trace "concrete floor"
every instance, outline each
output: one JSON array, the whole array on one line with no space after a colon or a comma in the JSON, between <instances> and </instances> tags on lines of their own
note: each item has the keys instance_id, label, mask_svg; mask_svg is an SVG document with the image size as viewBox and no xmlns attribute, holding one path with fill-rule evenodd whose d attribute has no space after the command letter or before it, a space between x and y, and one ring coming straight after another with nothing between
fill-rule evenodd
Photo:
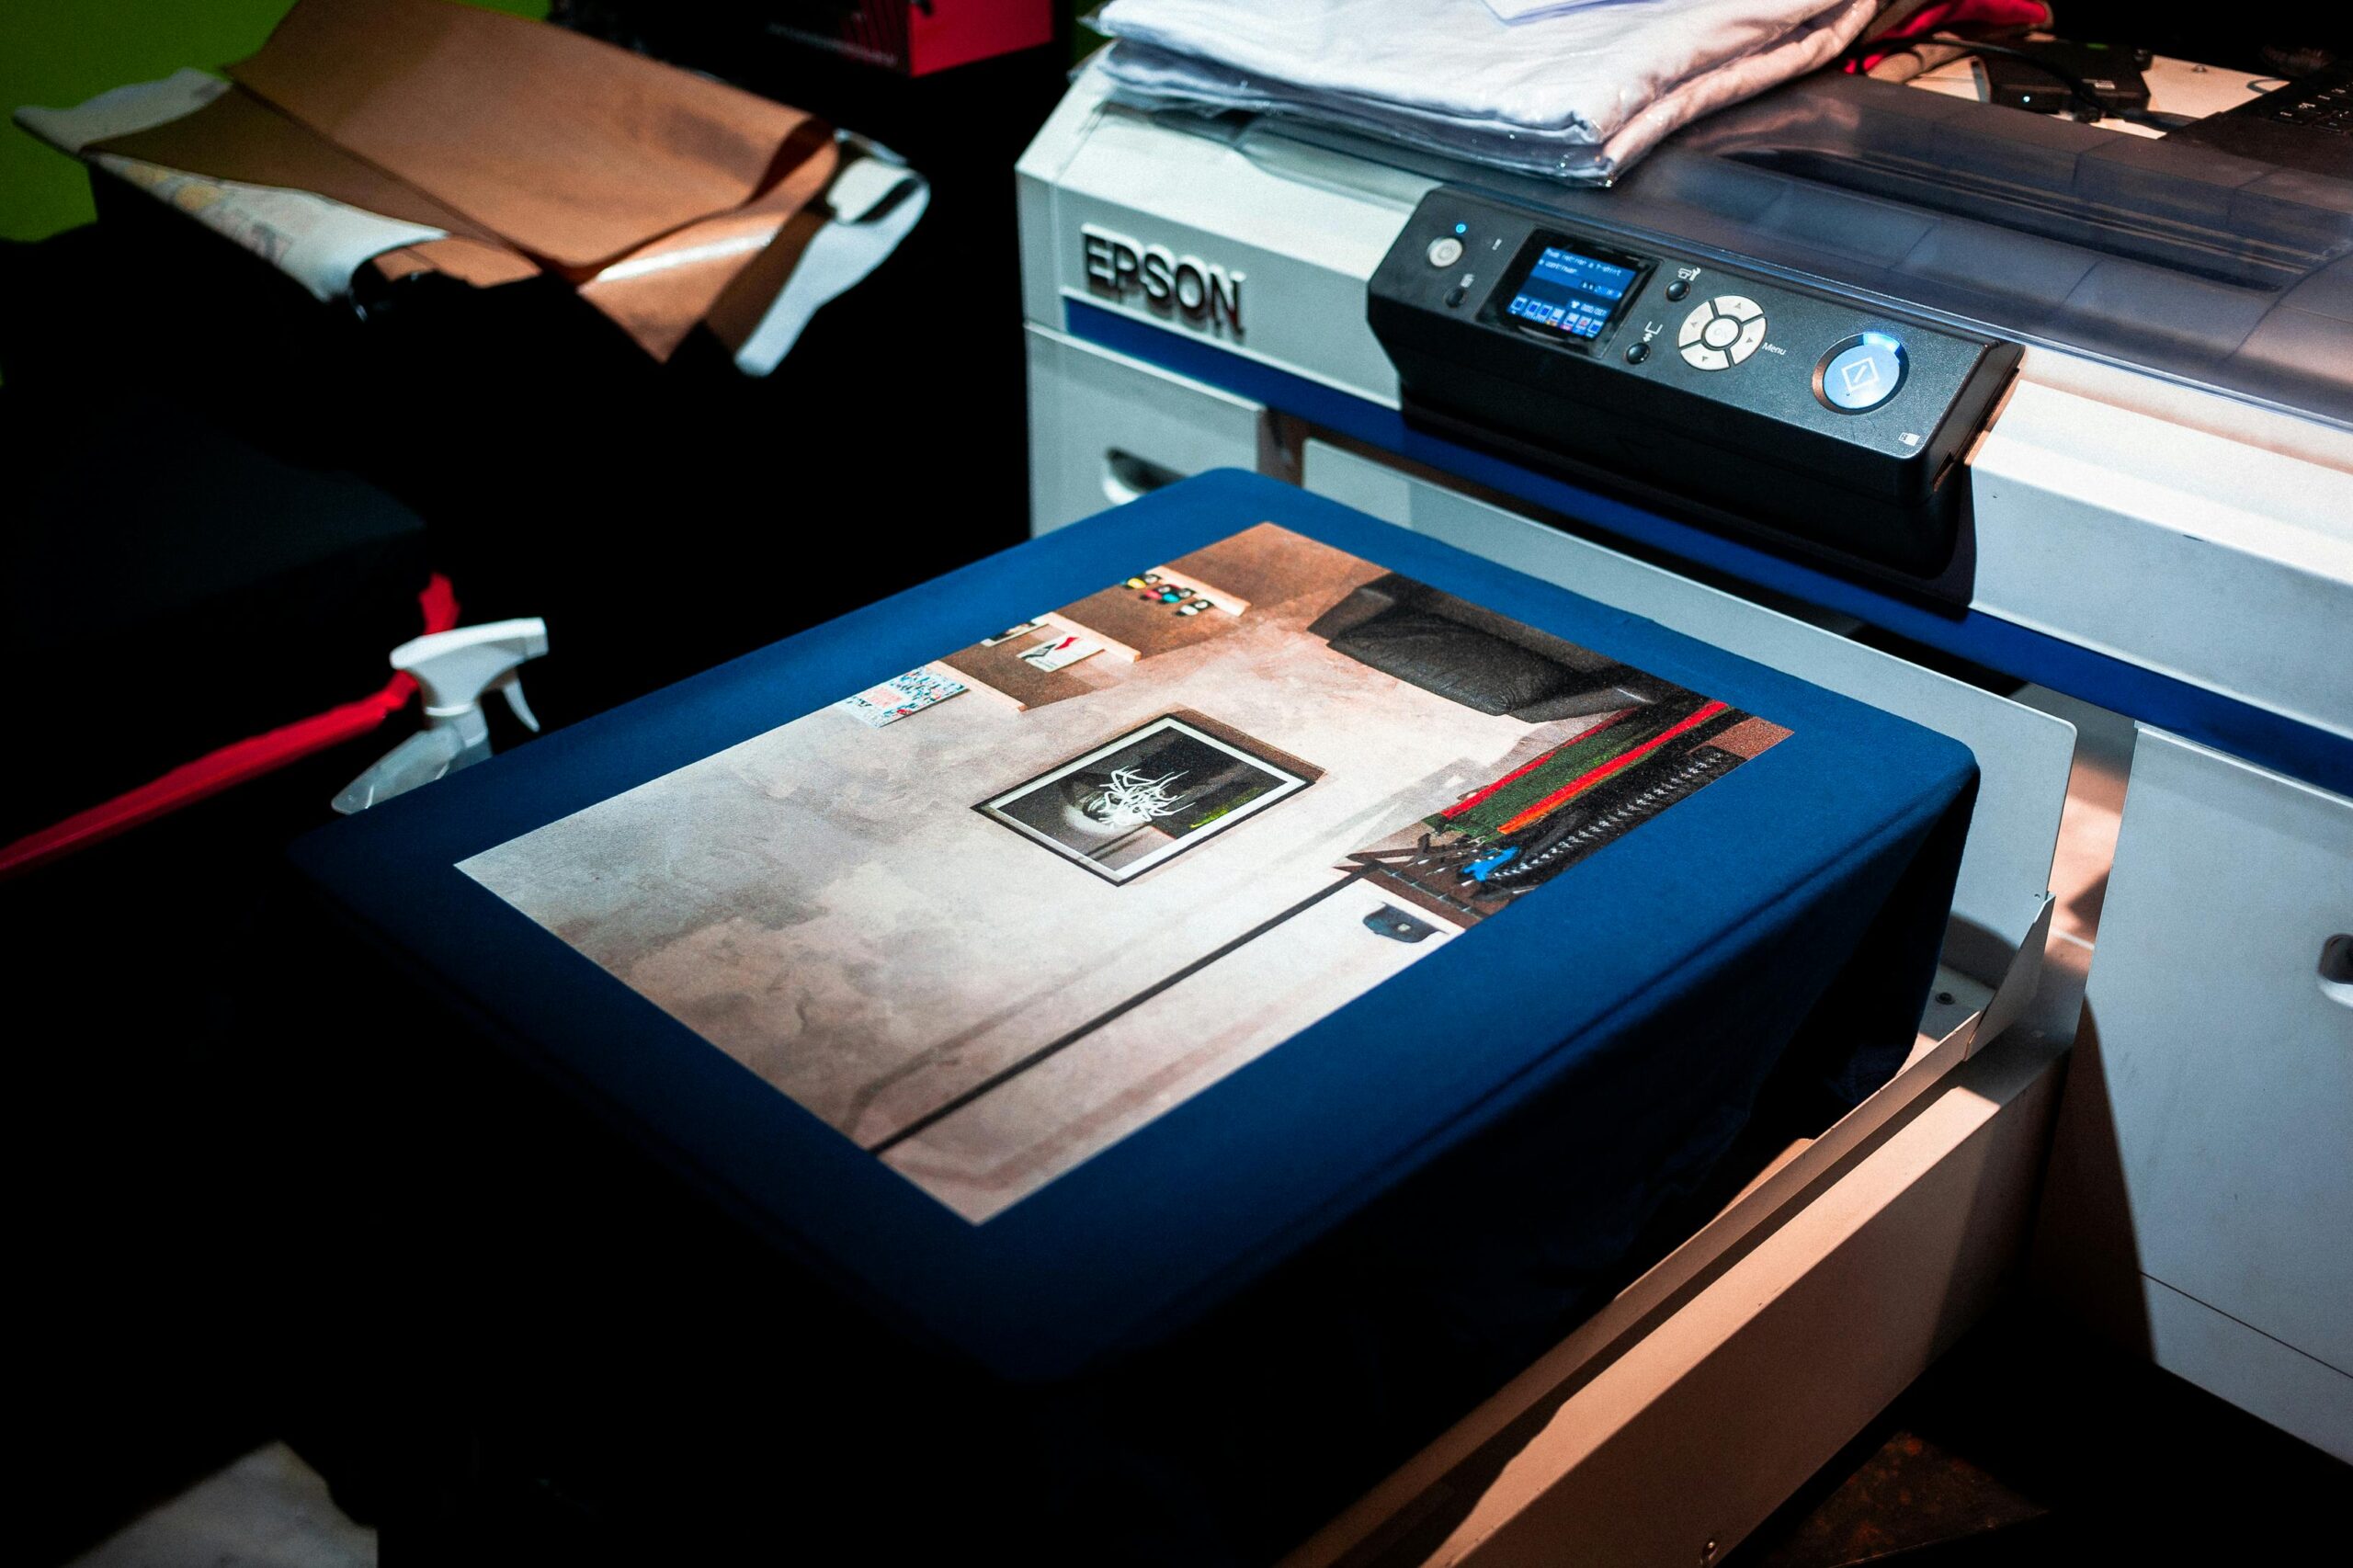
<instances>
[{"instance_id":1,"label":"concrete floor","mask_svg":"<svg viewBox=\"0 0 2353 1568\"><path fill-rule=\"evenodd\" d=\"M347 1519L335 1506L322 1478L284 1444L272 1442L256 1449L139 1517L74 1562L73 1568L373 1568L379 1560L376 1533Z\"/></svg>"},{"instance_id":2,"label":"concrete floor","mask_svg":"<svg viewBox=\"0 0 2353 1568\"><path fill-rule=\"evenodd\" d=\"M2020 1568L2124 1561L2268 1562L2299 1559L2336 1529L2343 1497L2353 1496L2353 1469L2119 1349L2028 1298L1997 1313L1965 1338L1769 1521L1724 1560L1723 1568L1845 1568L1873 1562L1919 1568Z\"/></svg>"},{"instance_id":3,"label":"concrete floor","mask_svg":"<svg viewBox=\"0 0 2353 1568\"><path fill-rule=\"evenodd\" d=\"M2333 1524L2339 1498L2353 1494L2353 1470L2089 1335L2061 1316L2021 1300L1966 1337L1783 1509L1724 1561L1722 1568L1844 1568L1877 1562L1914 1568L2021 1568L2117 1560L2127 1553L2177 1549L2219 1561L2276 1562ZM319 1476L283 1444L268 1443L159 1504L73 1562L72 1568L373 1568L379 1560L376 1534L342 1516Z\"/></svg>"}]
</instances>

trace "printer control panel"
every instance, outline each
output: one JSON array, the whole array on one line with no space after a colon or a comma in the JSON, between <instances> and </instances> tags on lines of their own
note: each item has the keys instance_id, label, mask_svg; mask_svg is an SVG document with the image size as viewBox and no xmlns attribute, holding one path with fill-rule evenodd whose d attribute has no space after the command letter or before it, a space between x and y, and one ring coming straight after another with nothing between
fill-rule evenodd
<instances>
[{"instance_id":1,"label":"printer control panel","mask_svg":"<svg viewBox=\"0 0 2353 1568\"><path fill-rule=\"evenodd\" d=\"M1445 434L1636 493L1639 499L1738 531L1760 531L1818 551L1927 579L1952 558L1968 477L1961 461L2018 362L2018 346L1631 239L1442 186L1427 196L1370 280L1368 320L1398 369L1408 417Z\"/></svg>"}]
</instances>

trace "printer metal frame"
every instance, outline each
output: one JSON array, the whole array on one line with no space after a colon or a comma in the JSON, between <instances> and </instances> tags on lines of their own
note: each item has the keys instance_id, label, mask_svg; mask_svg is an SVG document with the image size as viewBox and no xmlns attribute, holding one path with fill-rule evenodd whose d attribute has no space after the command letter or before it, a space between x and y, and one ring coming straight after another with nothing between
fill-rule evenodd
<instances>
[{"instance_id":1,"label":"printer metal frame","mask_svg":"<svg viewBox=\"0 0 2353 1568\"><path fill-rule=\"evenodd\" d=\"M2125 1256L2127 1315L2158 1362L2333 1452L2353 1455L2353 1247L2307 1244L2284 1268L2249 1269L2332 1222L2353 1234L2353 1006L2311 973L2326 918L2353 923L2353 430L2031 341L1971 449L1972 585L1965 610L1937 610L1413 427L1402 415L1398 373L1367 323L1367 289L1438 181L1324 136L1127 108L1086 70L1017 169L1029 382L1032 532L1044 532L1184 474L1225 465L1268 473L1936 728L1971 744L1984 773L1938 990L1905 1071L1844 1120L1784 1159L1594 1319L1296 1551L1295 1562L1711 1562L1749 1532L1935 1358L2025 1267L2037 1231ZM2051 932L2052 866L2076 754L2075 727L2048 712L1848 637L1864 622L2066 694L2139 726L2116 874L2088 983L2093 1012L2133 1024L2099 1039L2109 1101L2062 1119L2117 1122L2128 1198L2115 1215L2045 1170L2089 954ZM2239 1154L2269 1207L2218 1240L2215 1205L2147 1153L2160 1104L2205 1092L2196 1133ZM2196 866L2175 866L2172 837L2193 827L2208 846ZM2088 1308L2094 1290L2047 1266L2040 1276ZM2218 1017L2253 1019L2217 1051Z\"/></svg>"}]
</instances>

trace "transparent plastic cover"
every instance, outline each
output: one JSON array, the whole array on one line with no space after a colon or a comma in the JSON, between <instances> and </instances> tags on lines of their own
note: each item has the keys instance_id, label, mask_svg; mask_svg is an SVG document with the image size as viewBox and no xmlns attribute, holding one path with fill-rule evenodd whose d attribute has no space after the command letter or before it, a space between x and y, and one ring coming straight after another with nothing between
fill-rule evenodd
<instances>
[{"instance_id":1,"label":"transparent plastic cover","mask_svg":"<svg viewBox=\"0 0 2353 1568\"><path fill-rule=\"evenodd\" d=\"M1668 141L1612 189L1579 190L1347 138L1348 150L1589 222L1725 251L1777 270L1856 288L2018 338L2086 353L2353 427L2353 165L2342 179L2282 168L2211 150L1850 76L1818 74L1701 120ZM1336 146L1340 134L1291 126L1281 133Z\"/></svg>"}]
</instances>

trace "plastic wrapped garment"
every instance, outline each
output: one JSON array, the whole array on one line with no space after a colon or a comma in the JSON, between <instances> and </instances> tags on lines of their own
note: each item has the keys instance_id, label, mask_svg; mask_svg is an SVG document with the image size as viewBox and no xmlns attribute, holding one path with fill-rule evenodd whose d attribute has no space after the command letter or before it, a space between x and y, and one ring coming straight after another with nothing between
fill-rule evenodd
<instances>
[{"instance_id":1,"label":"plastic wrapped garment","mask_svg":"<svg viewBox=\"0 0 2353 1568\"><path fill-rule=\"evenodd\" d=\"M1879 0L1636 0L1580 6L1506 23L1482 0L1307 0L1271 8L1229 0L1112 0L1095 23L1118 40L1104 67L1130 97L1152 105L1300 116L1483 164L1580 183L1608 184L1661 139L1686 122L1835 60L1880 9Z\"/></svg>"}]
</instances>

